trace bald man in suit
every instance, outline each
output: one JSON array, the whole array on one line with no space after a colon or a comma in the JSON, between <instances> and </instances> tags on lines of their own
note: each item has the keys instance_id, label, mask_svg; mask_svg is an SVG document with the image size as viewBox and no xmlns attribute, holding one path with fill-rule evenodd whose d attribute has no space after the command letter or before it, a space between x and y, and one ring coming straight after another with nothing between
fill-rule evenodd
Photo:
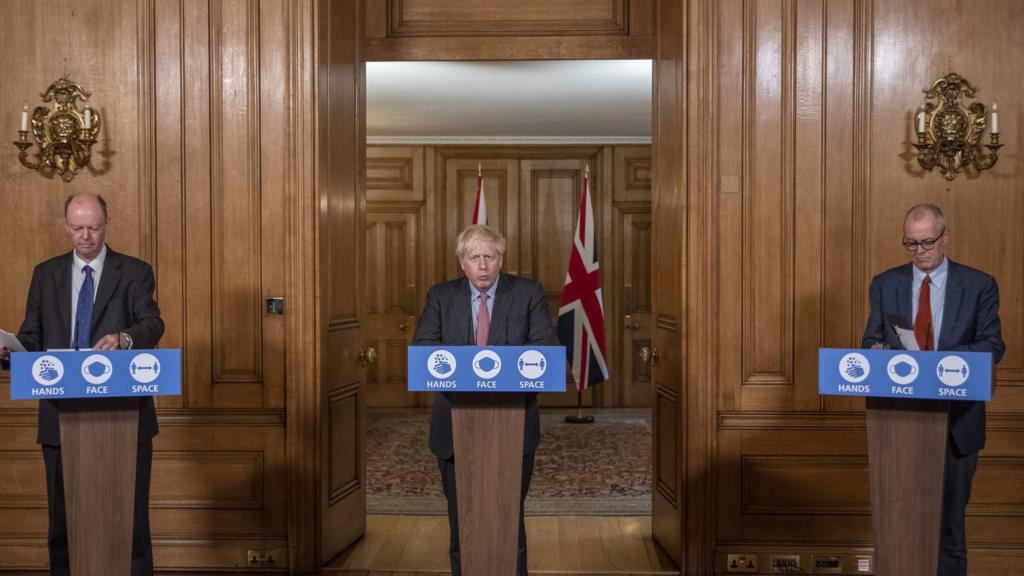
<instances>
[{"instance_id":1,"label":"bald man in suit","mask_svg":"<svg viewBox=\"0 0 1024 576\"><path fill-rule=\"evenodd\" d=\"M65 228L74 250L38 264L33 273L24 320L17 337L27 351L40 351L51 349L86 348L106 350L156 347L165 328L153 295L155 284L152 269L145 262L113 251L106 246L107 206L102 196L78 193L65 201ZM41 400L39 406L38 433L37 441L42 447L46 472L49 515L48 547L51 575L66 576L70 573L59 424L60 400ZM153 558L149 526L148 501L152 456L152 439L158 431L153 399L149 397L139 398L139 419L131 575L137 576L153 575ZM0 357L6 364L10 350L0 349Z\"/></svg>"}]
</instances>

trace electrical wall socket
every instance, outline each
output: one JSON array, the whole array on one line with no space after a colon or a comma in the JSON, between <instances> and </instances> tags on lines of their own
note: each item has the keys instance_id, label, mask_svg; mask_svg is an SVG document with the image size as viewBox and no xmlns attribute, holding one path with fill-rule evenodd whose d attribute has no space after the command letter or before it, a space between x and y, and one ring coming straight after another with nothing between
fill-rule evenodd
<instances>
[{"instance_id":1,"label":"electrical wall socket","mask_svg":"<svg viewBox=\"0 0 1024 576\"><path fill-rule=\"evenodd\" d=\"M274 549L269 550L248 550L247 557L249 566L259 566L264 567L283 566L282 562L284 559L282 550Z\"/></svg>"},{"instance_id":2,"label":"electrical wall socket","mask_svg":"<svg viewBox=\"0 0 1024 576\"><path fill-rule=\"evenodd\" d=\"M816 556L813 557L813 574L842 574L842 567L841 558L838 556Z\"/></svg>"},{"instance_id":3,"label":"electrical wall socket","mask_svg":"<svg viewBox=\"0 0 1024 576\"><path fill-rule=\"evenodd\" d=\"M730 573L757 573L757 556L753 554L727 554L726 571Z\"/></svg>"},{"instance_id":4,"label":"electrical wall socket","mask_svg":"<svg viewBox=\"0 0 1024 576\"><path fill-rule=\"evenodd\" d=\"M872 573L872 558L869 556L856 556L855 560L856 562L856 569L857 573Z\"/></svg>"},{"instance_id":5,"label":"electrical wall socket","mask_svg":"<svg viewBox=\"0 0 1024 576\"><path fill-rule=\"evenodd\" d=\"M775 573L785 573L793 569L800 569L800 559L799 555L793 554L791 555L772 555L770 561L771 571Z\"/></svg>"}]
</instances>

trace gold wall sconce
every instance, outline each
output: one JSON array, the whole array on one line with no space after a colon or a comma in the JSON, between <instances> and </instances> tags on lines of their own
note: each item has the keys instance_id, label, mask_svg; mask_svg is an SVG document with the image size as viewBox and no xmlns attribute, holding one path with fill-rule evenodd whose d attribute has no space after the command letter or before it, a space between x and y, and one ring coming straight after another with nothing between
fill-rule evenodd
<instances>
[{"instance_id":1,"label":"gold wall sconce","mask_svg":"<svg viewBox=\"0 0 1024 576\"><path fill-rule=\"evenodd\" d=\"M961 102L962 97L974 98L976 90L968 81L955 73L950 73L933 83L932 87L925 92L928 101L920 108L915 116L915 128L918 140L914 145L918 152L918 161L923 170L932 171L937 165L945 179L950 181L967 168L980 172L994 166L998 160L997 152L999 147L998 106L993 102L991 113L990 143L985 145L987 153L979 145L988 120L988 115L985 105L979 102L972 103L968 106Z\"/></svg>"},{"instance_id":2,"label":"gold wall sconce","mask_svg":"<svg viewBox=\"0 0 1024 576\"><path fill-rule=\"evenodd\" d=\"M21 113L19 139L13 143L20 149L19 159L26 168L39 171L50 170L59 173L64 182L70 182L80 169L88 165L91 157L91 147L96 143L101 123L101 117L95 110L87 106L81 111L76 104L79 99L86 101L91 94L69 80L62 78L51 85L41 96L44 103L53 103L51 107L41 106L35 107L30 116L27 103ZM40 149L38 162L29 161L28 150L34 144L27 139L30 119L32 134Z\"/></svg>"}]
</instances>

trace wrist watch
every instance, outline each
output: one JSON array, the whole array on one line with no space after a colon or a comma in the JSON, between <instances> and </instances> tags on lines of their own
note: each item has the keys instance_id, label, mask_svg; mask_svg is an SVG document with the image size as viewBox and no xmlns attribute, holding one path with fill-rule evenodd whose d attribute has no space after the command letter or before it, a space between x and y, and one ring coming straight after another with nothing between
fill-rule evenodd
<instances>
[{"instance_id":1,"label":"wrist watch","mask_svg":"<svg viewBox=\"0 0 1024 576\"><path fill-rule=\"evenodd\" d=\"M121 349L133 349L133 340L130 334L124 332L120 332L119 337L120 345Z\"/></svg>"}]
</instances>

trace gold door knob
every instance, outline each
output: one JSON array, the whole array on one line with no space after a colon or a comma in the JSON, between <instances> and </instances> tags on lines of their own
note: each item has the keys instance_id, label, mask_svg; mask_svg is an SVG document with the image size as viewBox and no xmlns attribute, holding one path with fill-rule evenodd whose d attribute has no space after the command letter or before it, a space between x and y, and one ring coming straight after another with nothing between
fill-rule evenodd
<instances>
[{"instance_id":1,"label":"gold door knob","mask_svg":"<svg viewBox=\"0 0 1024 576\"><path fill-rule=\"evenodd\" d=\"M403 322L398 327L399 330L402 331L406 331L408 328L409 327L407 323Z\"/></svg>"}]
</instances>

